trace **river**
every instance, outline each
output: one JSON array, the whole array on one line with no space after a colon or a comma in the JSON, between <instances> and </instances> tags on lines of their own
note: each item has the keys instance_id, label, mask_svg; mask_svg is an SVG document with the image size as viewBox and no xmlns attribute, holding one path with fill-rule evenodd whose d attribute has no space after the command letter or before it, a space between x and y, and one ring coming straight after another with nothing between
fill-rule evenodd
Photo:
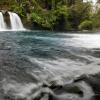
<instances>
[{"instance_id":1,"label":"river","mask_svg":"<svg viewBox=\"0 0 100 100\"><path fill-rule=\"evenodd\" d=\"M86 83L84 81L77 83L77 87L69 85L73 84L73 80L80 76L84 74L86 75L93 74L100 72L100 34L98 33L66 33L55 32L43 31L29 31L17 32L11 31L13 32L7 31L9 32L0 32L0 100L94 100L90 98L94 97L94 93L91 87ZM76 93L77 91L81 91L82 90L84 94L84 96L80 96L82 95ZM68 92L68 87L71 87L70 92ZM65 86L63 88L59 87L61 86ZM71 89L73 89L72 91L71 93ZM80 90L77 89L80 88ZM73 91L76 90L76 92ZM55 87L58 86L57 88ZM72 88L74 87L75 89Z\"/></svg>"}]
</instances>

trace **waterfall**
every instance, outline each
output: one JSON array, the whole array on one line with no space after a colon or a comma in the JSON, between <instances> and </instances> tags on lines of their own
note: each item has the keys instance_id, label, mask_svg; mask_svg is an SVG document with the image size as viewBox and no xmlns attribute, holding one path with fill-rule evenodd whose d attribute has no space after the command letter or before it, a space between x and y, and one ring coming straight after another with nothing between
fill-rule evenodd
<instances>
[{"instance_id":1,"label":"waterfall","mask_svg":"<svg viewBox=\"0 0 100 100\"><path fill-rule=\"evenodd\" d=\"M12 12L8 12L10 17L11 27L12 30L25 30L25 28L24 28L20 18L17 14Z\"/></svg>"},{"instance_id":2,"label":"waterfall","mask_svg":"<svg viewBox=\"0 0 100 100\"><path fill-rule=\"evenodd\" d=\"M4 21L4 17L6 17L2 15L6 13L4 13L0 12L0 31L18 31L25 30L25 29L19 16L15 13L11 12L7 12L7 13L10 18L10 20L9 18L11 26L8 30L7 24L8 23Z\"/></svg>"},{"instance_id":3,"label":"waterfall","mask_svg":"<svg viewBox=\"0 0 100 100\"><path fill-rule=\"evenodd\" d=\"M4 18L2 12L0 12L0 31L2 31L6 29L7 28L5 23Z\"/></svg>"}]
</instances>

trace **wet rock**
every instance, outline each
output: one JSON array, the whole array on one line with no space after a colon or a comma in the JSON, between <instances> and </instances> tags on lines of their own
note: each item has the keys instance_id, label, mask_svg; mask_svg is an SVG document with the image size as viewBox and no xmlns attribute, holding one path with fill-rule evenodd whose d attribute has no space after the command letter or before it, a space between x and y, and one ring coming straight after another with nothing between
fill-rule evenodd
<instances>
[{"instance_id":1,"label":"wet rock","mask_svg":"<svg viewBox=\"0 0 100 100\"><path fill-rule=\"evenodd\" d=\"M79 86L77 85L79 84L73 84L75 83L70 84L66 84L64 85L58 84L54 81L50 82L50 84L43 84L43 87L46 87L50 89L55 93L53 94L59 95L63 93L68 93L75 94L81 96L83 96L83 92Z\"/></svg>"},{"instance_id":2,"label":"wet rock","mask_svg":"<svg viewBox=\"0 0 100 100\"><path fill-rule=\"evenodd\" d=\"M8 13L8 11L6 10L1 10L1 12L5 15L9 14Z\"/></svg>"},{"instance_id":3,"label":"wet rock","mask_svg":"<svg viewBox=\"0 0 100 100\"><path fill-rule=\"evenodd\" d=\"M84 74L82 75L81 76L76 78L74 81L75 82L77 82L85 80L88 76L89 75Z\"/></svg>"},{"instance_id":4,"label":"wet rock","mask_svg":"<svg viewBox=\"0 0 100 100\"><path fill-rule=\"evenodd\" d=\"M66 86L63 88L67 91L66 92L70 93L79 94L81 96L83 96L83 92L82 91L78 86L74 85L69 85L71 86Z\"/></svg>"},{"instance_id":5,"label":"wet rock","mask_svg":"<svg viewBox=\"0 0 100 100\"><path fill-rule=\"evenodd\" d=\"M89 84L92 88L95 94L94 98L96 99L94 100L100 100L100 73L96 73L98 74L90 75L83 75L76 79L74 82L84 81Z\"/></svg>"}]
</instances>

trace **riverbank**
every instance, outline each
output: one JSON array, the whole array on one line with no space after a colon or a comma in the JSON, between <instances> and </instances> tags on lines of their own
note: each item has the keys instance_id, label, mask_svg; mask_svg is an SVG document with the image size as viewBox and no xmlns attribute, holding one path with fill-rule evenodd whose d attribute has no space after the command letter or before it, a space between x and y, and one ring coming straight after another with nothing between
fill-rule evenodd
<instances>
[{"instance_id":1,"label":"riverbank","mask_svg":"<svg viewBox=\"0 0 100 100\"><path fill-rule=\"evenodd\" d=\"M76 2L66 1L55 1L53 2L49 1L31 0L23 0L25 1L15 0L16 1L11 0L5 1L7 0L1 0L0 3L0 9L2 10L6 10L14 12L18 14L21 18L25 24L25 26L32 29L35 28L50 30L64 31L75 30L89 30L96 29L100 27L99 18L100 20L99 8L94 13L90 12L93 10L93 4L92 6L91 2L83 2L82 0L74 1Z\"/></svg>"}]
</instances>

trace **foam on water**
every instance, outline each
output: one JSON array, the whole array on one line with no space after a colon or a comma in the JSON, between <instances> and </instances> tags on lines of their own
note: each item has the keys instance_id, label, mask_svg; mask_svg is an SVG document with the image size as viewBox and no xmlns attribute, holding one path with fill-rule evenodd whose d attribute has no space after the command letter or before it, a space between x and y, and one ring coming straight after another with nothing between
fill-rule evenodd
<instances>
[{"instance_id":1,"label":"foam on water","mask_svg":"<svg viewBox=\"0 0 100 100\"><path fill-rule=\"evenodd\" d=\"M68 100L66 99L73 100L91 100L91 98L94 94L93 90L92 89L89 84L82 80L81 82L77 83L73 83L76 78L84 74L88 75L89 74L94 74L100 72L100 59L99 55L100 49L99 43L100 39L99 38L99 34L92 35L88 34L87 35L83 34L84 35L72 34L54 34L43 33L39 31L40 32L5 32L0 34L0 42L1 46L0 55L0 66L1 64L0 71L0 99L2 100L6 100L6 98L10 98L14 100L33 100L38 97L38 100L47 100L52 97L53 99L49 99L51 100ZM73 93L69 93L66 89L66 87L70 87L71 84L73 87L73 84L76 85L83 91L84 95L82 97L78 94ZM11 50L5 50L6 46L10 46ZM95 53L97 53L97 57ZM62 86L62 88L60 87L58 86Z\"/></svg>"}]
</instances>

